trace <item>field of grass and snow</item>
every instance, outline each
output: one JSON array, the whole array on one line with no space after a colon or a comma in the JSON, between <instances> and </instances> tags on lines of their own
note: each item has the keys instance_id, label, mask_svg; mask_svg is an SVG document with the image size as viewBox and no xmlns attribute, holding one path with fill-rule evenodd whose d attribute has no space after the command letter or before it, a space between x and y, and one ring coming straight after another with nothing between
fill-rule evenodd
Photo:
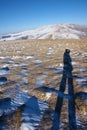
<instances>
[{"instance_id":1,"label":"field of grass and snow","mask_svg":"<svg viewBox=\"0 0 87 130\"><path fill-rule=\"evenodd\" d=\"M68 48L71 50L71 54L73 69L73 82L76 107L75 105L76 112L77 130L86 130L87 128L87 40L83 39L84 40L59 40L46 39L42 40L30 40L10 41L6 41L0 42L0 130L51 130L53 123L55 113L54 112L57 98L60 94L63 98L63 104L61 112L60 123L60 129L63 130L68 129L69 125L68 114L68 97L69 99L68 91L68 87L66 87L66 89L64 93L59 93L59 88L62 76L63 68L63 54L66 48Z\"/></svg>"}]
</instances>

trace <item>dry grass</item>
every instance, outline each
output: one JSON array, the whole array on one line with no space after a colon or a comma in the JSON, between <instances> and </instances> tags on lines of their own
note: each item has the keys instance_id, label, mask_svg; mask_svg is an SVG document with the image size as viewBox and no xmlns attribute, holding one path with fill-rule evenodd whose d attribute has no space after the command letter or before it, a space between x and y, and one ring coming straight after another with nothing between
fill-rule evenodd
<instances>
[{"instance_id":1,"label":"dry grass","mask_svg":"<svg viewBox=\"0 0 87 130\"><path fill-rule=\"evenodd\" d=\"M9 82L6 84L2 86L2 94L0 94L0 98L4 98L5 97L5 93L10 87L13 92L15 98L15 92L14 85L19 83L22 89L26 89L28 90L29 95L31 95L37 97L37 98L47 102L49 104L49 108L48 112L49 114L45 113L44 114L42 122L41 122L39 130L45 130L45 125L48 126L47 130L51 130L50 129L52 125L52 120L50 114L50 110L55 108L56 100L57 97L54 93L49 99L49 100L46 99L46 95L44 91L41 91L37 89L36 90L37 86L36 82L38 78L43 78L43 74L45 76L43 85L49 88L53 88L57 90L59 89L59 85L61 80L62 75L60 72L59 74L52 70L52 68L60 68L63 63L63 54L65 49L68 48L71 50L71 57L73 62L75 62L76 66L74 64L73 74L78 77L82 76L87 78L87 54L83 54L86 53L87 53L87 39L77 40L64 40L66 39L54 40L47 39L45 40L36 40L10 41L0 42L0 48L1 54L0 52L0 57L5 57L8 56L6 59L2 59L0 58L0 67L1 67L7 63L10 70L10 74L6 75ZM8 124L8 125L12 126L11 129L12 130L19 130L20 122L20 112L22 111L18 111L14 116L12 119L14 123L13 126L7 120ZM83 92L87 92L86 88L87 86L87 85L81 88L75 78L74 81L74 93L82 91ZM86 116L87 114L87 104L84 103L86 102L81 102L85 105L81 105L77 103L81 101L77 101L80 99L77 99L76 102L79 106L79 111L77 110L78 113L84 109L86 109ZM27 88L26 87L26 85L22 82L23 78L26 78L27 80ZM79 69L80 68L85 68L85 71L80 72ZM41 64L34 63L38 60L42 61L41 62ZM82 120L82 115L79 115L79 120L83 121ZM25 69L26 67L27 71L22 71L24 67ZM14 128L16 124L18 124L17 129ZM33 58L28 59L28 56L32 56ZM14 96L10 95L11 98L14 98L12 97ZM20 66L14 66L15 65L13 64L18 65ZM67 91L67 89L65 93L69 93ZM19 65L23 64L22 66ZM66 115L68 114L66 113L65 113ZM83 119L85 117L84 115ZM85 118L84 121L85 123Z\"/></svg>"}]
</instances>

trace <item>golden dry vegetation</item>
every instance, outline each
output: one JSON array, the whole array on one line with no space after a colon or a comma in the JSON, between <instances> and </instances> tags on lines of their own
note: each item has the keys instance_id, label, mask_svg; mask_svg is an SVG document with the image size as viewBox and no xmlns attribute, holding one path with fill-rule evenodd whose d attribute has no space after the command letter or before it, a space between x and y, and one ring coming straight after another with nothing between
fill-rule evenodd
<instances>
[{"instance_id":1,"label":"golden dry vegetation","mask_svg":"<svg viewBox=\"0 0 87 130\"><path fill-rule=\"evenodd\" d=\"M49 107L47 111L45 111L41 122L40 121L40 126L37 130L51 130L52 124L51 112L55 109L56 102L57 96L55 93L52 93L50 97L48 99L46 93L44 90L39 89L40 86L44 86L45 88L51 90L53 87L53 89L58 91L62 76L63 62L63 54L66 48L67 48L71 50L71 54L73 69L73 79L74 93L78 95L79 92L83 92L87 94L87 41L86 39L78 40L64 40L66 39L54 40L47 39L45 40L32 40L8 41L0 42L0 68L4 67L2 66L6 66L8 67L10 71L7 75L3 75L7 77L7 83L1 85L0 91L2 92L0 95L0 99L7 97L9 97L12 99L15 98L16 92L15 84L18 84L21 88L22 89L28 91L28 94L46 102L47 102ZM87 98L85 99L82 97L77 96L76 101L76 114L78 117L78 125L78 130L86 130L87 128ZM5 120L6 124L10 127L10 130L19 130L21 125L20 126L21 120L21 114L22 110L20 109L12 115L11 114L11 118L7 117L1 117L0 121L1 120ZM68 130L68 107L67 105L68 103L66 99L64 99L61 115L61 120L64 125L61 126L63 130L67 129ZM68 89L67 86L64 94L68 95ZM6 94L6 93L9 89L10 90L8 96ZM81 78L82 82L79 80ZM81 123L82 126L80 126L80 122Z\"/></svg>"}]
</instances>

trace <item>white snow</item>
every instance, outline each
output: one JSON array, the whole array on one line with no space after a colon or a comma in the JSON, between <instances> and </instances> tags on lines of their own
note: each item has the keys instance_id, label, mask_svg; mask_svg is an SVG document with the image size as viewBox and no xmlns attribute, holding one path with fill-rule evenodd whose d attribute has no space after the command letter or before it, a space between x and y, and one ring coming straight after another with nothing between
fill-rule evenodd
<instances>
[{"instance_id":1,"label":"white snow","mask_svg":"<svg viewBox=\"0 0 87 130\"><path fill-rule=\"evenodd\" d=\"M14 68L17 67L28 66L30 64L26 63L17 63L19 64L15 63L13 66Z\"/></svg>"},{"instance_id":2,"label":"white snow","mask_svg":"<svg viewBox=\"0 0 87 130\"><path fill-rule=\"evenodd\" d=\"M31 123L30 124L28 123L29 124L23 123L20 128L20 130L34 130L34 129Z\"/></svg>"},{"instance_id":3,"label":"white snow","mask_svg":"<svg viewBox=\"0 0 87 130\"><path fill-rule=\"evenodd\" d=\"M47 103L44 102L37 99L38 98L32 97L27 101L29 102L26 102L24 110L22 114L22 124L20 128L20 130L34 130L38 128L39 126L39 124L42 119L44 111L48 108L48 107Z\"/></svg>"},{"instance_id":4,"label":"white snow","mask_svg":"<svg viewBox=\"0 0 87 130\"><path fill-rule=\"evenodd\" d=\"M23 57L20 56L14 56L12 57L13 61L15 59L19 59Z\"/></svg>"},{"instance_id":5,"label":"white snow","mask_svg":"<svg viewBox=\"0 0 87 130\"><path fill-rule=\"evenodd\" d=\"M4 75L9 74L10 71L3 68L0 68L0 76Z\"/></svg>"},{"instance_id":6,"label":"white snow","mask_svg":"<svg viewBox=\"0 0 87 130\"><path fill-rule=\"evenodd\" d=\"M3 56L5 57L0 56L0 59L5 60L3 59L8 59L10 57L8 56Z\"/></svg>"},{"instance_id":7,"label":"white snow","mask_svg":"<svg viewBox=\"0 0 87 130\"><path fill-rule=\"evenodd\" d=\"M49 48L47 55L48 53L48 55L53 54L54 54L55 51L53 49Z\"/></svg>"},{"instance_id":8,"label":"white snow","mask_svg":"<svg viewBox=\"0 0 87 130\"><path fill-rule=\"evenodd\" d=\"M86 86L87 79L85 78L77 78L76 81L78 82L79 86L84 86L85 85Z\"/></svg>"},{"instance_id":9,"label":"white snow","mask_svg":"<svg viewBox=\"0 0 87 130\"><path fill-rule=\"evenodd\" d=\"M8 102L1 104L0 109L0 115L1 117L4 113L4 115L8 115L8 114L13 112L17 110L17 108L24 104L29 98L28 94L24 91L19 88L21 87L17 86L16 87L15 91L16 89L16 95L12 100L11 98L11 102ZM9 99L11 95L12 97L13 92L12 94L10 87L5 94L5 97L9 97ZM15 86L14 85L14 87L15 87Z\"/></svg>"},{"instance_id":10,"label":"white snow","mask_svg":"<svg viewBox=\"0 0 87 130\"><path fill-rule=\"evenodd\" d=\"M87 81L85 78L80 78L82 79L77 79L78 82L81 83L79 82L83 82Z\"/></svg>"},{"instance_id":11,"label":"white snow","mask_svg":"<svg viewBox=\"0 0 87 130\"><path fill-rule=\"evenodd\" d=\"M20 130L34 130L38 128L43 117L44 111L48 109L48 104L45 102L36 98L33 96L29 96L27 93L27 91L23 91L20 87L21 86L16 85L15 87L15 84L13 88L12 86L12 90L10 85L10 88L8 88L5 94L5 97L8 97L10 99L10 97L12 97L14 98L10 100L12 101L9 100L1 103L0 108L0 115L1 117L4 113L4 115L8 115L13 112L17 110L18 108L24 104L25 104L23 108L21 119L22 123L21 124ZM15 89L15 95L16 93L15 97L13 93L12 93ZM48 93L47 95L49 95Z\"/></svg>"},{"instance_id":12,"label":"white snow","mask_svg":"<svg viewBox=\"0 0 87 130\"><path fill-rule=\"evenodd\" d=\"M55 69L54 68L54 72L57 74L64 72L63 71L63 66Z\"/></svg>"},{"instance_id":13,"label":"white snow","mask_svg":"<svg viewBox=\"0 0 87 130\"><path fill-rule=\"evenodd\" d=\"M72 65L77 65L77 63L76 62L72 62Z\"/></svg>"},{"instance_id":14,"label":"white snow","mask_svg":"<svg viewBox=\"0 0 87 130\"><path fill-rule=\"evenodd\" d=\"M64 64L60 63L60 67L63 67L63 65Z\"/></svg>"},{"instance_id":15,"label":"white snow","mask_svg":"<svg viewBox=\"0 0 87 130\"><path fill-rule=\"evenodd\" d=\"M0 70L0 76L10 73L8 71L4 70Z\"/></svg>"},{"instance_id":16,"label":"white snow","mask_svg":"<svg viewBox=\"0 0 87 130\"><path fill-rule=\"evenodd\" d=\"M30 59L34 58L34 56L27 56L26 59Z\"/></svg>"},{"instance_id":17,"label":"white snow","mask_svg":"<svg viewBox=\"0 0 87 130\"><path fill-rule=\"evenodd\" d=\"M43 78L36 78L36 86L39 87L44 85L45 81Z\"/></svg>"},{"instance_id":18,"label":"white snow","mask_svg":"<svg viewBox=\"0 0 87 130\"><path fill-rule=\"evenodd\" d=\"M85 24L83 27L83 25L67 24L57 24L55 25L51 25L45 26L35 29L26 31L13 34L8 34L7 37L8 38L1 38L0 41L6 40L10 40L25 39L45 39L51 37L53 39L59 38L61 39L65 39L63 38L68 39L80 39L80 37L87 37L87 35L84 29L84 31L80 30L85 27L86 30L87 28L87 27ZM79 30L76 28L79 27ZM9 35L9 38L8 36Z\"/></svg>"},{"instance_id":19,"label":"white snow","mask_svg":"<svg viewBox=\"0 0 87 130\"><path fill-rule=\"evenodd\" d=\"M46 98L47 100L51 97L52 93L46 92Z\"/></svg>"},{"instance_id":20,"label":"white snow","mask_svg":"<svg viewBox=\"0 0 87 130\"><path fill-rule=\"evenodd\" d=\"M43 62L40 60L35 60L34 63L37 64L41 64Z\"/></svg>"}]
</instances>

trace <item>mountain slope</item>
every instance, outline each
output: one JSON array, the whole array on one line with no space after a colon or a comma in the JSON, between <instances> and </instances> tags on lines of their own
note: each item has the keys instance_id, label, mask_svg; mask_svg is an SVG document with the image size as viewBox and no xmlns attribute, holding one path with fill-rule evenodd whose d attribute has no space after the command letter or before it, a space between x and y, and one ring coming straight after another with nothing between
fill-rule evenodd
<instances>
[{"instance_id":1,"label":"mountain slope","mask_svg":"<svg viewBox=\"0 0 87 130\"><path fill-rule=\"evenodd\" d=\"M24 39L45 39L49 38L54 39L74 39L87 38L87 26L85 25L69 24L57 24L55 25L51 25L45 26L35 29L26 31L13 34L11 34L5 35L0 38L1 41L6 40L16 40L21 39L19 40Z\"/></svg>"}]
</instances>

